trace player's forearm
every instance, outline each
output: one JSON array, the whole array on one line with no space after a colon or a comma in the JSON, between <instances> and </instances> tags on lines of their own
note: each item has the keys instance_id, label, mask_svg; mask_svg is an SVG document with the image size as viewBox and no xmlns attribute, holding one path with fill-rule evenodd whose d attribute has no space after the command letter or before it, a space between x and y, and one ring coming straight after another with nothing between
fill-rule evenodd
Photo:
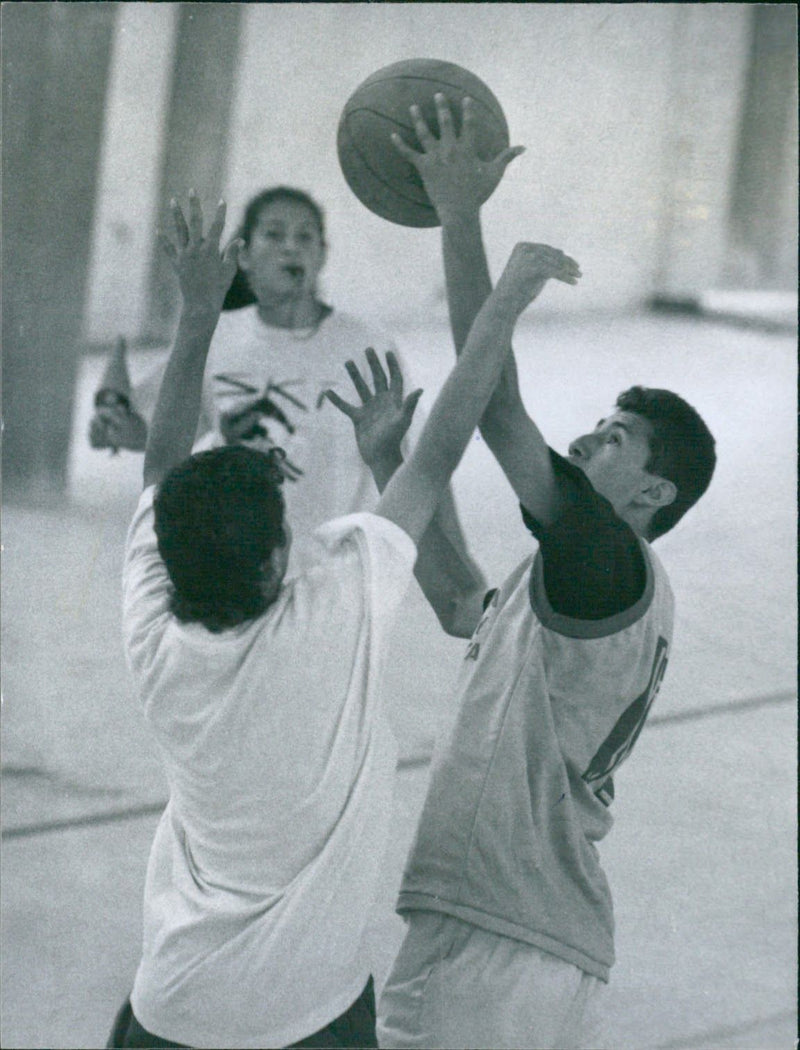
<instances>
[{"instance_id":1,"label":"player's forearm","mask_svg":"<svg viewBox=\"0 0 800 1050\"><path fill-rule=\"evenodd\" d=\"M203 377L208 351L220 312L206 307L182 310L173 348L165 370L149 431L144 464L144 482L146 486L158 482L174 466L190 455L196 431L200 409Z\"/></svg>"},{"instance_id":2,"label":"player's forearm","mask_svg":"<svg viewBox=\"0 0 800 1050\"><path fill-rule=\"evenodd\" d=\"M485 582L478 568L467 555L465 545L456 541L451 534L448 507L452 506L452 498L446 490L423 537L418 544L418 552L414 573L422 591L444 630L449 634L461 637L469 637L474 629L475 623L467 608L471 596L485 593ZM390 479L403 463L402 452L398 449L387 453L379 460L373 461L369 466L379 492L383 492Z\"/></svg>"},{"instance_id":3,"label":"player's forearm","mask_svg":"<svg viewBox=\"0 0 800 1050\"><path fill-rule=\"evenodd\" d=\"M492 291L492 285L482 237L479 211L462 211L442 214L442 249L451 329L457 355L462 352L473 323L481 307Z\"/></svg>"},{"instance_id":4,"label":"player's forearm","mask_svg":"<svg viewBox=\"0 0 800 1050\"><path fill-rule=\"evenodd\" d=\"M442 219L442 244L451 330L457 355L461 353L471 327L480 308L493 290L482 235L479 212L473 211L445 214ZM481 432L489 445L501 438L514 413L524 409L519 390L513 357L508 355L501 377L480 423Z\"/></svg>"},{"instance_id":5,"label":"player's forearm","mask_svg":"<svg viewBox=\"0 0 800 1050\"><path fill-rule=\"evenodd\" d=\"M509 299L501 292L495 291L485 302L478 313L461 356L437 398L412 457L414 468L426 477L429 483L443 489L460 459L498 383L506 357L510 351L511 338L520 310L519 304Z\"/></svg>"}]
</instances>

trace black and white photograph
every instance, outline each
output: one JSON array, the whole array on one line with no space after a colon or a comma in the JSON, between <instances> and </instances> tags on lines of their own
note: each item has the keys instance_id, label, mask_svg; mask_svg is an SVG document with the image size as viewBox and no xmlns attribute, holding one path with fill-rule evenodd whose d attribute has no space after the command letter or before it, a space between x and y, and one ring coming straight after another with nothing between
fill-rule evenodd
<instances>
[{"instance_id":1,"label":"black and white photograph","mask_svg":"<svg viewBox=\"0 0 800 1050\"><path fill-rule=\"evenodd\" d=\"M408 1050L789 1050L797 1045L797 664L798 45L793 3L55 2L2 2L2 789L0 1041L5 1048L394 1048Z\"/></svg>"}]
</instances>

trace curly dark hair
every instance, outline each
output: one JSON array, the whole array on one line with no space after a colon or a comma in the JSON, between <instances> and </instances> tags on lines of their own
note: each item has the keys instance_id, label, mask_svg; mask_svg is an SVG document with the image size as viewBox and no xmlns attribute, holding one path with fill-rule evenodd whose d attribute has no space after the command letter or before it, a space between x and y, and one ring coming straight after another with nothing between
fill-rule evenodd
<instances>
[{"instance_id":1,"label":"curly dark hair","mask_svg":"<svg viewBox=\"0 0 800 1050\"><path fill-rule=\"evenodd\" d=\"M645 467L649 472L673 482L677 489L676 499L670 504L657 510L650 521L647 538L653 540L669 531L696 502L709 486L716 463L715 441L707 426L696 410L678 395L667 390L634 386L620 394L615 403L618 409L639 414L651 424L650 455Z\"/></svg>"},{"instance_id":2,"label":"curly dark hair","mask_svg":"<svg viewBox=\"0 0 800 1050\"><path fill-rule=\"evenodd\" d=\"M155 526L158 548L174 587L170 610L182 622L200 622L210 631L219 632L262 615L269 604L262 591L263 567L275 548L285 546L287 537L284 527L284 502L280 487L283 476L276 461L281 450L265 453L243 446L228 446L193 455L173 469L161 482L154 500Z\"/></svg>"},{"instance_id":3,"label":"curly dark hair","mask_svg":"<svg viewBox=\"0 0 800 1050\"><path fill-rule=\"evenodd\" d=\"M253 231L258 221L262 209L276 201L287 201L303 205L311 212L318 227L322 244L325 245L325 219L323 209L309 194L298 188L283 185L279 185L264 190L250 200L245 209L244 214L236 235L249 245ZM235 310L257 302L244 270L238 268L224 300L222 310L227 311Z\"/></svg>"}]
</instances>

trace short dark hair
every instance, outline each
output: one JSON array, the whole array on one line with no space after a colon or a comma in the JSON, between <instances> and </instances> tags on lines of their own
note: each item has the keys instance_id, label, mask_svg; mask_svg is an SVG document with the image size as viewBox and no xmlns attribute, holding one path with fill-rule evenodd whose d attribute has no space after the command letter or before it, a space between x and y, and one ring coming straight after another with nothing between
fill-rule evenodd
<instances>
[{"instance_id":1,"label":"short dark hair","mask_svg":"<svg viewBox=\"0 0 800 1050\"><path fill-rule=\"evenodd\" d=\"M160 484L154 500L155 528L159 552L166 566L173 588L171 611L182 622L199 622L216 633L259 616L269 607L262 590L263 567L274 549L285 545L284 503L280 488L282 478L275 456L243 446L229 446L195 454L172 469Z\"/></svg>"},{"instance_id":2,"label":"short dark hair","mask_svg":"<svg viewBox=\"0 0 800 1050\"><path fill-rule=\"evenodd\" d=\"M677 489L676 499L670 505L659 508L651 518L647 538L651 540L659 537L671 529L708 488L716 464L715 441L707 426L696 410L678 395L668 390L634 386L620 394L615 403L618 409L639 414L651 424L650 453L646 468L649 472L673 482Z\"/></svg>"},{"instance_id":3,"label":"short dark hair","mask_svg":"<svg viewBox=\"0 0 800 1050\"><path fill-rule=\"evenodd\" d=\"M303 205L310 211L318 228L322 244L326 244L325 219L322 207L306 192L297 188L284 185L278 185L264 190L252 198L247 205L236 236L249 245L253 231L258 222L261 211L267 206L277 201L287 201ZM235 310L252 304L257 301L248 281L246 273L238 267L223 303L223 311Z\"/></svg>"}]
</instances>

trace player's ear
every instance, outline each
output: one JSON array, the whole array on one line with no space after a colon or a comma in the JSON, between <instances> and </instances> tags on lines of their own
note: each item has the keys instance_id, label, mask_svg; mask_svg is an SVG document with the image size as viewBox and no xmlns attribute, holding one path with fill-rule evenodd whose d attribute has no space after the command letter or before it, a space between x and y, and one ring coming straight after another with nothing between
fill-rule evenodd
<instances>
[{"instance_id":1,"label":"player's ear","mask_svg":"<svg viewBox=\"0 0 800 1050\"><path fill-rule=\"evenodd\" d=\"M672 481L658 476L650 475L641 494L643 502L655 509L667 506L673 503L677 496L677 487Z\"/></svg>"}]
</instances>

